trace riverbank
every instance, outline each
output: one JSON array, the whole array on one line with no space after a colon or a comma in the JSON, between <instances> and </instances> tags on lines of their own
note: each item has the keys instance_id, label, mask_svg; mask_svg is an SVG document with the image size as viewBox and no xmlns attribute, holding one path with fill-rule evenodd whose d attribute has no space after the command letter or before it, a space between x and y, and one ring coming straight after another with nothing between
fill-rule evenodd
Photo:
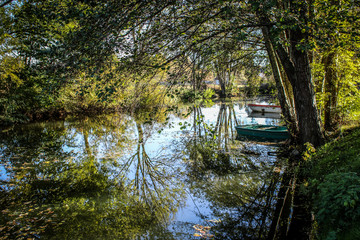
<instances>
[{"instance_id":1,"label":"riverbank","mask_svg":"<svg viewBox=\"0 0 360 240\"><path fill-rule=\"evenodd\" d=\"M28 102L25 104L19 102L13 101L12 105L18 105L18 107L9 107L13 110L5 111L6 105L1 106L5 109L0 109L0 128L20 124L24 124L38 121L59 120L63 120L69 116L93 116L118 112L127 113L145 109L153 111L154 108L171 108L180 103L186 103L184 104L213 100L231 101L241 99L260 99L273 100L274 96L270 94L262 88L253 88L255 89L242 88L230 94L228 98L221 98L219 86L213 85L209 85L203 90L194 92L192 86L185 86L177 85L170 88L160 85L151 90L147 89L138 94L132 90L127 90L125 94L113 92L108 96L100 96L91 92L79 96L73 91L66 92L54 99L52 103L32 103Z\"/></svg>"},{"instance_id":2,"label":"riverbank","mask_svg":"<svg viewBox=\"0 0 360 240\"><path fill-rule=\"evenodd\" d=\"M311 206L314 217L313 230L313 235L315 239L360 239L360 230L358 226L360 225L360 127L358 126L340 134L331 141L319 149L306 161L304 171L308 179L303 186L302 190L311 198L312 206Z\"/></svg>"}]
</instances>

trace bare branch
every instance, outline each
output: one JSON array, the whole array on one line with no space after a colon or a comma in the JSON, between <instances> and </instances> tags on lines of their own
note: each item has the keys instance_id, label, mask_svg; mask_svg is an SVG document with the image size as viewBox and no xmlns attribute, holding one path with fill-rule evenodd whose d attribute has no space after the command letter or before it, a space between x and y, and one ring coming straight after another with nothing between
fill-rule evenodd
<instances>
[{"instance_id":1,"label":"bare branch","mask_svg":"<svg viewBox=\"0 0 360 240\"><path fill-rule=\"evenodd\" d=\"M0 5L0 7L4 7L12 2L13 2L13 0L10 0L6 1Z\"/></svg>"}]
</instances>

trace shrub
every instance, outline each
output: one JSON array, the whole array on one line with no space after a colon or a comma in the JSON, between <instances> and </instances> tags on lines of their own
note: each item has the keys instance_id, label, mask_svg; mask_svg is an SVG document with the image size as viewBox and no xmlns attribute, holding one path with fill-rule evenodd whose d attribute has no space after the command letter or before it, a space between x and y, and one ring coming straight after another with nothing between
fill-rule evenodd
<instances>
[{"instance_id":1,"label":"shrub","mask_svg":"<svg viewBox=\"0 0 360 240\"><path fill-rule=\"evenodd\" d=\"M350 230L355 222L360 223L360 204L359 200L360 196L360 178L356 173L352 172L339 173L335 172L326 176L323 182L318 185L318 193L315 204L316 217L319 227L319 232L321 239L339 239L335 236L340 235L349 234L349 228Z\"/></svg>"},{"instance_id":2,"label":"shrub","mask_svg":"<svg viewBox=\"0 0 360 240\"><path fill-rule=\"evenodd\" d=\"M360 233L358 226L360 223L360 205L359 201L360 195L360 128L353 128L325 145L314 154L307 163L307 168L311 191L313 195L313 208L318 227L317 228L319 239L360 239Z\"/></svg>"}]
</instances>

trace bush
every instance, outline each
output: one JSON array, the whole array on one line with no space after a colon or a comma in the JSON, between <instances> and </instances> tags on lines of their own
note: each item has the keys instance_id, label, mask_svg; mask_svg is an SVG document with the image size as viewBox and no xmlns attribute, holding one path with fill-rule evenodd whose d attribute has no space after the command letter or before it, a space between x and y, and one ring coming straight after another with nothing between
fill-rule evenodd
<instances>
[{"instance_id":1,"label":"bush","mask_svg":"<svg viewBox=\"0 0 360 240\"><path fill-rule=\"evenodd\" d=\"M203 99L210 99L214 96L215 92L213 89L209 88L205 90L202 95L203 95Z\"/></svg>"},{"instance_id":2,"label":"bush","mask_svg":"<svg viewBox=\"0 0 360 240\"><path fill-rule=\"evenodd\" d=\"M307 163L307 168L311 192L313 196L313 208L318 227L319 239L360 239L360 232L358 226L360 222L360 128L355 128L347 132L345 136L340 136L333 141L325 145L315 153Z\"/></svg>"},{"instance_id":3,"label":"bush","mask_svg":"<svg viewBox=\"0 0 360 240\"><path fill-rule=\"evenodd\" d=\"M333 173L326 176L323 182L318 185L318 194L315 202L316 218L319 226L319 232L322 239L339 239L334 237L338 235L343 235L350 230L355 222L360 223L360 204L359 200L360 196L360 178L355 172L348 172L344 173Z\"/></svg>"},{"instance_id":4,"label":"bush","mask_svg":"<svg viewBox=\"0 0 360 240\"><path fill-rule=\"evenodd\" d=\"M212 89L209 88L204 91L200 92L195 92L191 89L192 90L185 90L179 94L182 101L187 102L192 102L196 100L202 100L210 99L214 96L215 92L213 89Z\"/></svg>"}]
</instances>

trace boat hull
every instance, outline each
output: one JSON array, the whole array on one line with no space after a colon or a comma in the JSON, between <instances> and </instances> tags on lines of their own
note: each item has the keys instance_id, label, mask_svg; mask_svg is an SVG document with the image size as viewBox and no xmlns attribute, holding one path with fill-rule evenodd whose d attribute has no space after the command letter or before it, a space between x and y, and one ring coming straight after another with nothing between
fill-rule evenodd
<instances>
[{"instance_id":1,"label":"boat hull","mask_svg":"<svg viewBox=\"0 0 360 240\"><path fill-rule=\"evenodd\" d=\"M252 111L249 115L248 113L248 117L255 118L266 118L277 119L281 119L281 115L280 113L258 112Z\"/></svg>"},{"instance_id":2,"label":"boat hull","mask_svg":"<svg viewBox=\"0 0 360 240\"><path fill-rule=\"evenodd\" d=\"M264 125L239 125L235 127L237 131L239 139L240 138L247 138L253 140L273 140L278 141L285 140L291 137L286 127L282 126Z\"/></svg>"},{"instance_id":3,"label":"boat hull","mask_svg":"<svg viewBox=\"0 0 360 240\"><path fill-rule=\"evenodd\" d=\"M252 111L256 112L260 112L277 113L281 113L281 108L280 106L272 105L267 105L253 104L249 104L247 105Z\"/></svg>"}]
</instances>

